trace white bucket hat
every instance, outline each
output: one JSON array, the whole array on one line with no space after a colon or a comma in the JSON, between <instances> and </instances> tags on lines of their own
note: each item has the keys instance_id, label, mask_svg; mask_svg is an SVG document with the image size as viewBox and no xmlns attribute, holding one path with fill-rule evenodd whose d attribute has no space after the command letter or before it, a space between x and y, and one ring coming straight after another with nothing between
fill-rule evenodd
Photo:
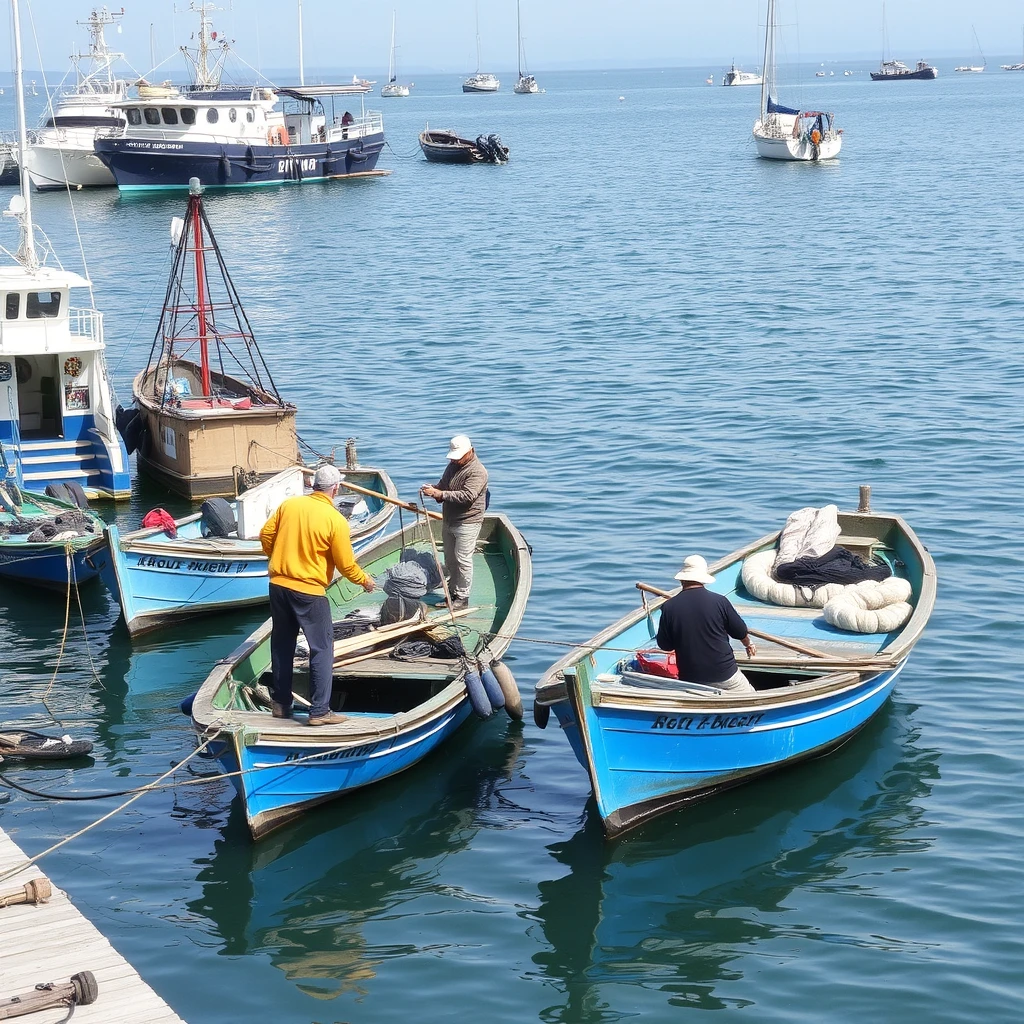
<instances>
[{"instance_id":1,"label":"white bucket hat","mask_svg":"<svg viewBox=\"0 0 1024 1024\"><path fill-rule=\"evenodd\" d=\"M469 437L465 435L456 435L450 439L449 450L447 456L447 460L457 460L463 458L466 454L472 450L473 446Z\"/></svg>"},{"instance_id":2,"label":"white bucket hat","mask_svg":"<svg viewBox=\"0 0 1024 1024\"><path fill-rule=\"evenodd\" d=\"M680 582L694 582L702 584L712 584L716 578L708 572L708 567L705 558L699 555L689 555L684 561L681 570L673 577Z\"/></svg>"}]
</instances>

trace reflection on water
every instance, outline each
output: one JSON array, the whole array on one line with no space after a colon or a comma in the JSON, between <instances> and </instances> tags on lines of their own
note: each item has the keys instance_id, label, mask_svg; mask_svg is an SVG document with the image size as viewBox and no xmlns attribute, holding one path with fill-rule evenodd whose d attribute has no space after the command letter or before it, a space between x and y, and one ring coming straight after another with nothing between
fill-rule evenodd
<instances>
[{"instance_id":1,"label":"reflection on water","mask_svg":"<svg viewBox=\"0 0 1024 1024\"><path fill-rule=\"evenodd\" d=\"M568 840L548 847L552 857L569 871L541 884L538 916L549 947L532 957L543 978L554 981L566 1000L545 1010L542 1020L567 1024L619 1020L632 1015L611 1010L601 988L612 983L640 985L667 993L669 1005L717 1009L741 1004L717 993L722 983L743 978L740 958L787 931L787 899L794 890L866 891L849 862L926 847L930 841L916 836L923 812L921 802L938 776L938 751L921 748L907 706L890 706L842 751L813 764L796 767L649 825L612 843L604 841L596 808L591 807L583 827ZM802 938L809 938L806 929L794 924Z\"/></svg>"},{"instance_id":2,"label":"reflection on water","mask_svg":"<svg viewBox=\"0 0 1024 1024\"><path fill-rule=\"evenodd\" d=\"M223 838L215 842L213 855L201 865L202 898L189 903L189 909L210 919L223 942L222 955L262 953L307 995L328 999L347 994L362 995L381 961L415 951L414 945L367 945L366 926L423 893L443 891L439 878L443 862L466 849L480 828L480 814L498 801L498 787L511 778L523 744L522 725L510 724L504 736L493 730L463 728L443 750L402 775L315 810L256 845L250 841L242 812L235 801Z\"/></svg>"}]
</instances>

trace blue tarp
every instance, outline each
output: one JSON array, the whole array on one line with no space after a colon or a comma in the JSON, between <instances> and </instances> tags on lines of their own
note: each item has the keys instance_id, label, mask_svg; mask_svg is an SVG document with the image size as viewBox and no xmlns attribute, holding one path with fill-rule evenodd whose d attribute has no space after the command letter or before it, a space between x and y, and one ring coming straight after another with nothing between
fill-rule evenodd
<instances>
[{"instance_id":1,"label":"blue tarp","mask_svg":"<svg viewBox=\"0 0 1024 1024\"><path fill-rule=\"evenodd\" d=\"M785 107L777 103L769 96L767 106L767 113L787 114L796 116L800 114L800 110L791 108Z\"/></svg>"}]
</instances>

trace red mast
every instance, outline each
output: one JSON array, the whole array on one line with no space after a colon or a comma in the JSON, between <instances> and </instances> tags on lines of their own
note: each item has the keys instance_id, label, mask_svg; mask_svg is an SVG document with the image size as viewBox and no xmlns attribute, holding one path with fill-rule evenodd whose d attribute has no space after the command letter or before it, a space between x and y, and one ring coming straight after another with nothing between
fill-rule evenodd
<instances>
[{"instance_id":1,"label":"red mast","mask_svg":"<svg viewBox=\"0 0 1024 1024\"><path fill-rule=\"evenodd\" d=\"M193 187L190 182L190 203L192 216L196 283L196 310L198 322L198 333L200 345L200 361L203 396L212 398L212 387L209 363L207 324L207 314L208 308L206 292L206 280L202 228L202 219L200 214L201 200L201 188Z\"/></svg>"}]
</instances>

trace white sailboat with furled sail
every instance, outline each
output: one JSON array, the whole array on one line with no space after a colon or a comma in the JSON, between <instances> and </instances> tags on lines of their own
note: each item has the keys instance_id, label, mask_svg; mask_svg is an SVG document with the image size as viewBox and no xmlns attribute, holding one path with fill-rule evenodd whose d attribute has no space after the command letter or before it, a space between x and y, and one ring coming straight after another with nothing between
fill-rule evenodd
<instances>
[{"instance_id":1,"label":"white sailboat with furled sail","mask_svg":"<svg viewBox=\"0 0 1024 1024\"><path fill-rule=\"evenodd\" d=\"M251 327L220 252L202 204L202 185L192 178L185 221L175 218L171 227L175 253L162 313L146 368L134 379L133 392L142 425L138 462L140 469L172 490L191 499L236 495L242 487L299 463L294 406L281 397L257 345Z\"/></svg>"},{"instance_id":2,"label":"white sailboat with furled sail","mask_svg":"<svg viewBox=\"0 0 1024 1024\"><path fill-rule=\"evenodd\" d=\"M753 136L759 156L768 159L791 161L818 161L836 158L841 150L842 132L834 127L834 114L815 110L807 111L782 106L777 100L775 52L776 17L775 0L768 0L767 6L764 72L761 90L761 103L760 116L753 126Z\"/></svg>"},{"instance_id":3,"label":"white sailboat with furled sail","mask_svg":"<svg viewBox=\"0 0 1024 1024\"><path fill-rule=\"evenodd\" d=\"M410 96L410 87L398 82L397 77L396 44L395 38L396 34L396 11L393 11L391 42L389 65L388 81L381 89L381 96L385 98L403 98Z\"/></svg>"},{"instance_id":4,"label":"white sailboat with furled sail","mask_svg":"<svg viewBox=\"0 0 1024 1024\"><path fill-rule=\"evenodd\" d=\"M539 92L539 87L534 76L526 71L526 63L521 30L521 13L519 0L517 0L517 28L518 50L518 77L513 89L515 94L535 94Z\"/></svg>"},{"instance_id":5,"label":"white sailboat with furled sail","mask_svg":"<svg viewBox=\"0 0 1024 1024\"><path fill-rule=\"evenodd\" d=\"M484 93L497 92L500 87L500 81L495 75L481 71L480 31L479 26L479 6L478 2L475 6L476 30L476 53L477 57L476 72L462 83L462 89L464 93Z\"/></svg>"}]
</instances>

